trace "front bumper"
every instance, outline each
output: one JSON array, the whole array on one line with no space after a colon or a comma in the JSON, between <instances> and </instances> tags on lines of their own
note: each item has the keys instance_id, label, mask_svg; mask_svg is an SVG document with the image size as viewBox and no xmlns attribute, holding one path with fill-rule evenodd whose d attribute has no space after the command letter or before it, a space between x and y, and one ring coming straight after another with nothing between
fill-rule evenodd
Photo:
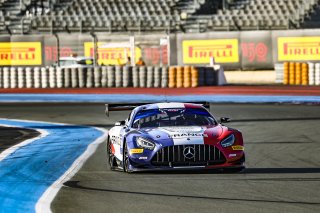
<instances>
[{"instance_id":1,"label":"front bumper","mask_svg":"<svg viewBox=\"0 0 320 213\"><path fill-rule=\"evenodd\" d=\"M199 145L195 144L193 145L179 145L164 147L159 148L152 151L150 150L145 150L141 153L137 154L133 154L129 156L130 167L129 167L131 171L147 171L170 170L199 170L233 168L244 168L244 164L245 160L243 151L234 151L232 155L228 150L222 151L218 147L210 145L205 145L203 144ZM183 153L186 147L192 147L195 155L191 158L186 158Z\"/></svg>"}]
</instances>

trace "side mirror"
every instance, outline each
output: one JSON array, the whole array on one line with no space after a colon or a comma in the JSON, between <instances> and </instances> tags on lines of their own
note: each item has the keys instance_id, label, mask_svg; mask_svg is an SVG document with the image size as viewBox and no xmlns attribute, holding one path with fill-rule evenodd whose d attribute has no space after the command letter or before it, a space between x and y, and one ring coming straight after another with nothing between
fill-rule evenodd
<instances>
[{"instance_id":1,"label":"side mirror","mask_svg":"<svg viewBox=\"0 0 320 213\"><path fill-rule=\"evenodd\" d=\"M115 126L124 126L126 122L124 121L119 121L115 123Z\"/></svg>"},{"instance_id":2,"label":"side mirror","mask_svg":"<svg viewBox=\"0 0 320 213\"><path fill-rule=\"evenodd\" d=\"M221 117L220 119L220 123L227 123L231 122L231 119L227 117Z\"/></svg>"}]
</instances>

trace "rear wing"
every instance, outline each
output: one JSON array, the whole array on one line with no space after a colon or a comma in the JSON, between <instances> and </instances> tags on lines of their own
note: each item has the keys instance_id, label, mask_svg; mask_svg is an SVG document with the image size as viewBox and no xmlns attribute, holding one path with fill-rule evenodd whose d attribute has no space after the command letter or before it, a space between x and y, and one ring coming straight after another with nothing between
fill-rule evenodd
<instances>
[{"instance_id":1,"label":"rear wing","mask_svg":"<svg viewBox=\"0 0 320 213\"><path fill-rule=\"evenodd\" d=\"M137 107L140 106L149 104L153 104L151 103L124 103L126 104L120 103L117 103L113 104L105 104L105 115L109 117L110 112L113 111L125 111L132 110ZM197 104L201 105L207 109L210 110L210 103L208 102L187 102L193 104Z\"/></svg>"},{"instance_id":2,"label":"rear wing","mask_svg":"<svg viewBox=\"0 0 320 213\"><path fill-rule=\"evenodd\" d=\"M151 103L126 103L124 104L118 103L114 104L105 104L105 112L106 116L110 117L109 116L110 111L125 111L132 110L137 107L142 105L146 105Z\"/></svg>"}]
</instances>

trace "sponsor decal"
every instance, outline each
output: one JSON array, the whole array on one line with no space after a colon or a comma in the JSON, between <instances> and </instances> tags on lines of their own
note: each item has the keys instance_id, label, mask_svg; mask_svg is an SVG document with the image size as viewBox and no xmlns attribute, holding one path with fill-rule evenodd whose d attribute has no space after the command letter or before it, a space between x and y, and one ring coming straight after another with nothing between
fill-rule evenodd
<instances>
[{"instance_id":1,"label":"sponsor decal","mask_svg":"<svg viewBox=\"0 0 320 213\"><path fill-rule=\"evenodd\" d=\"M193 126L179 127L175 127L173 126L169 128L161 128L163 129L170 132L188 133L193 132L191 133L198 132L198 133L201 132L201 133L205 130L201 127Z\"/></svg>"},{"instance_id":2,"label":"sponsor decal","mask_svg":"<svg viewBox=\"0 0 320 213\"><path fill-rule=\"evenodd\" d=\"M267 45L262 42L257 43L249 42L248 43L244 42L242 43L241 44L241 48L243 57L247 59L250 62L265 62L267 61L268 49Z\"/></svg>"},{"instance_id":3,"label":"sponsor decal","mask_svg":"<svg viewBox=\"0 0 320 213\"><path fill-rule=\"evenodd\" d=\"M145 47L142 49L143 53L143 58L147 64L158 65L161 63L164 65L167 65L168 63L168 49L167 45L162 45L159 47Z\"/></svg>"},{"instance_id":4,"label":"sponsor decal","mask_svg":"<svg viewBox=\"0 0 320 213\"><path fill-rule=\"evenodd\" d=\"M145 160L149 158L147 156L143 156L138 158L141 160Z\"/></svg>"},{"instance_id":5,"label":"sponsor decal","mask_svg":"<svg viewBox=\"0 0 320 213\"><path fill-rule=\"evenodd\" d=\"M42 65L42 51L41 42L0 42L0 66L11 65Z\"/></svg>"},{"instance_id":6,"label":"sponsor decal","mask_svg":"<svg viewBox=\"0 0 320 213\"><path fill-rule=\"evenodd\" d=\"M297 60L301 61L314 60L320 60L320 37L279 37L278 40L278 60L281 61L292 61Z\"/></svg>"},{"instance_id":7,"label":"sponsor decal","mask_svg":"<svg viewBox=\"0 0 320 213\"><path fill-rule=\"evenodd\" d=\"M144 149L130 149L129 153L132 154L139 154L143 153Z\"/></svg>"},{"instance_id":8,"label":"sponsor decal","mask_svg":"<svg viewBox=\"0 0 320 213\"><path fill-rule=\"evenodd\" d=\"M45 55L45 60L47 61L54 62L58 61L58 51L56 46L46 46L44 47ZM67 57L75 54L71 48L72 47L60 47L60 57Z\"/></svg>"},{"instance_id":9,"label":"sponsor decal","mask_svg":"<svg viewBox=\"0 0 320 213\"><path fill-rule=\"evenodd\" d=\"M210 64L210 57L214 57L215 62L220 63L235 63L239 62L238 43L238 39L217 39L213 40L186 40L182 42L183 50L183 63L188 64Z\"/></svg>"},{"instance_id":10,"label":"sponsor decal","mask_svg":"<svg viewBox=\"0 0 320 213\"><path fill-rule=\"evenodd\" d=\"M111 135L111 142L114 144L120 145L121 143L121 138L122 137L113 135L112 137Z\"/></svg>"},{"instance_id":11,"label":"sponsor decal","mask_svg":"<svg viewBox=\"0 0 320 213\"><path fill-rule=\"evenodd\" d=\"M130 48L126 47L118 47L120 48L115 47L111 47L103 48L102 46L106 44L105 42L98 42L97 45L97 52L98 64L102 65L118 65L125 64L127 61L127 56L131 57L131 53ZM93 42L86 42L84 43L85 55L87 57L94 57L94 46ZM139 48L135 48L135 58L136 62L138 61L141 56L141 49Z\"/></svg>"},{"instance_id":12,"label":"sponsor decal","mask_svg":"<svg viewBox=\"0 0 320 213\"><path fill-rule=\"evenodd\" d=\"M238 155L234 154L229 154L229 157L236 157Z\"/></svg>"},{"instance_id":13,"label":"sponsor decal","mask_svg":"<svg viewBox=\"0 0 320 213\"><path fill-rule=\"evenodd\" d=\"M240 150L244 150L244 147L240 145L235 145L237 146L232 146L232 149L235 150L239 151Z\"/></svg>"},{"instance_id":14,"label":"sponsor decal","mask_svg":"<svg viewBox=\"0 0 320 213\"><path fill-rule=\"evenodd\" d=\"M170 133L169 138L182 138L189 137L187 138L194 137L206 137L208 136L202 133L177 133L175 134L171 134Z\"/></svg>"}]
</instances>

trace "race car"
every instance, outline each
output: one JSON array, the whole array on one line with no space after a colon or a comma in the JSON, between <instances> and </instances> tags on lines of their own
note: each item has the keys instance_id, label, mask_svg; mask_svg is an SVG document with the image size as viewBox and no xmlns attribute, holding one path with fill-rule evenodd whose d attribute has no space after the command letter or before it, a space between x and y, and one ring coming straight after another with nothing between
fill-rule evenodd
<instances>
[{"instance_id":1,"label":"race car","mask_svg":"<svg viewBox=\"0 0 320 213\"><path fill-rule=\"evenodd\" d=\"M244 169L245 157L242 133L238 130L228 127L222 124L230 121L230 118L222 117L219 122L213 117L207 109L210 105L206 103L153 103L151 104L106 104L106 114L109 115L110 111L132 110L127 119L123 121L116 122L114 127L111 128L108 133L107 145L108 161L111 170L120 170L126 172L130 172L156 170L200 169L228 169L231 171L240 171Z\"/></svg>"}]
</instances>

